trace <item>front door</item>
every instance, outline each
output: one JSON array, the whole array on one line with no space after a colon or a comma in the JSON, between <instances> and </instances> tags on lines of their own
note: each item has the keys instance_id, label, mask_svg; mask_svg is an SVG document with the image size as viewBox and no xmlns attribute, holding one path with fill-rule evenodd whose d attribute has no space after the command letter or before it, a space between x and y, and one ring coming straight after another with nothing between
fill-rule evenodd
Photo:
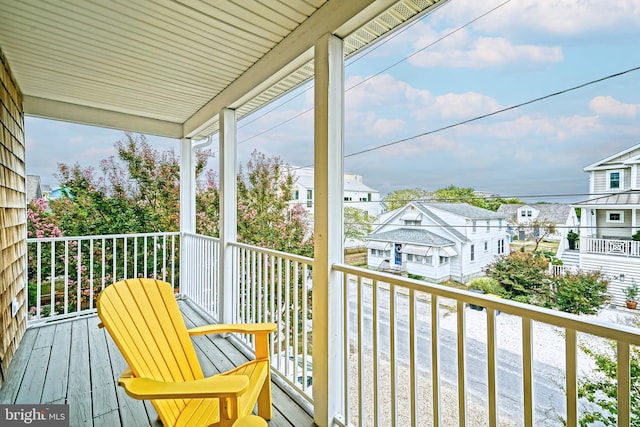
<instances>
[{"instance_id":1,"label":"front door","mask_svg":"<svg viewBox=\"0 0 640 427\"><path fill-rule=\"evenodd\" d=\"M399 266L402 265L402 245L400 244L395 244L395 264Z\"/></svg>"}]
</instances>

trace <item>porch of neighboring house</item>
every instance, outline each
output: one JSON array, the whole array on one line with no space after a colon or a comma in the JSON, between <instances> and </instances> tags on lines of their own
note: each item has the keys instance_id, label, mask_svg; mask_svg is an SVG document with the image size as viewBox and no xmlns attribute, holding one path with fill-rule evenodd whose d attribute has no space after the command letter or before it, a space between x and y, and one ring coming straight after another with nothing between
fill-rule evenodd
<instances>
[{"instance_id":1,"label":"porch of neighboring house","mask_svg":"<svg viewBox=\"0 0 640 427\"><path fill-rule=\"evenodd\" d=\"M117 380L127 365L107 331L98 327L99 319L95 314L43 324L28 329L6 375L4 384L0 390L0 402L4 404L69 404L69 426L127 426L161 426L154 408L149 402L136 400L126 395L123 388L117 386ZM217 336L201 336L192 338L205 376L229 370L247 361L247 357L228 339ZM269 426L314 426L312 416L284 390L285 386L274 380L272 385L273 405L273 416ZM204 313L187 300L180 300L179 304L188 328L211 323Z\"/></svg>"}]
</instances>

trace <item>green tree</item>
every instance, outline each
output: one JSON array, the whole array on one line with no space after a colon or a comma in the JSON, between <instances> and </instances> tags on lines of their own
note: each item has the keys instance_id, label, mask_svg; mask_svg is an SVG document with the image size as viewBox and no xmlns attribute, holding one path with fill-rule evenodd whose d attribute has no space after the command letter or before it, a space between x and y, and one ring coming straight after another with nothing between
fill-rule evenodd
<instances>
[{"instance_id":1,"label":"green tree","mask_svg":"<svg viewBox=\"0 0 640 427\"><path fill-rule=\"evenodd\" d=\"M441 188L433 192L433 196L438 202L455 203L467 203L477 207L494 211L497 211L501 204L522 204L520 200L513 198L509 199L505 199L498 196L481 196L472 188L465 188L452 185L447 187Z\"/></svg>"},{"instance_id":2,"label":"green tree","mask_svg":"<svg viewBox=\"0 0 640 427\"><path fill-rule=\"evenodd\" d=\"M350 239L357 240L362 240L367 235L371 233L373 223L375 222L376 218L368 214L368 212L362 209L348 206L344 208L344 240Z\"/></svg>"},{"instance_id":3,"label":"green tree","mask_svg":"<svg viewBox=\"0 0 640 427\"><path fill-rule=\"evenodd\" d=\"M313 256L313 242L305 208L299 205L290 203L294 183L294 179L279 157L267 157L263 154L254 151L245 169L241 168L238 175L238 241L286 252L309 256Z\"/></svg>"},{"instance_id":4,"label":"green tree","mask_svg":"<svg viewBox=\"0 0 640 427\"><path fill-rule=\"evenodd\" d=\"M508 297L522 302L527 302L535 305L550 306L550 279L546 273L549 261L545 257L530 253L520 252L514 252L506 256L500 257L493 263L488 265L485 270L486 275L497 280L504 288Z\"/></svg>"},{"instance_id":5,"label":"green tree","mask_svg":"<svg viewBox=\"0 0 640 427\"><path fill-rule=\"evenodd\" d=\"M431 197L431 193L426 190L418 188L412 189L403 189L394 191L385 195L382 201L387 211L398 209L406 205L412 201L425 201Z\"/></svg>"}]
</instances>

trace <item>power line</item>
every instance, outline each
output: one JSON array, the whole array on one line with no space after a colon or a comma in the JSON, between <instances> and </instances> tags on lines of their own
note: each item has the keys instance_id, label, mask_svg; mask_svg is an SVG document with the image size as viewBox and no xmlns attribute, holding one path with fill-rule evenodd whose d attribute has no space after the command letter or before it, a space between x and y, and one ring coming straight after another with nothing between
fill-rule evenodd
<instances>
[{"instance_id":1,"label":"power line","mask_svg":"<svg viewBox=\"0 0 640 427\"><path fill-rule=\"evenodd\" d=\"M426 45L409 55L374 74L366 78L345 90L347 92L382 74L392 68L406 61L421 52L433 46L465 28L512 1L507 0L502 3L460 26L432 42ZM313 108L308 108L295 115L288 119L243 140L237 143L241 144L271 131L276 128L281 126L313 110ZM313 85L298 94L261 115L248 122L244 123L240 128L244 127L262 118L279 108L291 102L313 88ZM385 39L384 43L380 43L374 48L368 50L356 60L352 61L347 67L351 65L389 41L395 37L408 29L420 21L415 21L393 35Z\"/></svg>"},{"instance_id":2,"label":"power line","mask_svg":"<svg viewBox=\"0 0 640 427\"><path fill-rule=\"evenodd\" d=\"M483 119L534 103L560 95L591 85L629 73L640 70L640 67L635 67L624 71L616 73L594 80L536 98L514 105L481 115L459 122L441 127L436 129L398 140L389 143L383 144L345 155L345 158L351 157L406 142L414 139L457 127Z\"/></svg>"}]
</instances>

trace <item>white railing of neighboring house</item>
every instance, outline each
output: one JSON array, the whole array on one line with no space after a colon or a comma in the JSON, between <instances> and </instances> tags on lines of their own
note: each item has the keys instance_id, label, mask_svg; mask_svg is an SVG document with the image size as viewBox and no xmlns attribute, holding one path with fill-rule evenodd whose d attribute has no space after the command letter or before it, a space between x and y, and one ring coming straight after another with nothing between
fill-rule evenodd
<instances>
[{"instance_id":1,"label":"white railing of neighboring house","mask_svg":"<svg viewBox=\"0 0 640 427\"><path fill-rule=\"evenodd\" d=\"M453 413L459 422L448 421L453 425L468 425L472 413L475 423L494 426L502 423L502 404L511 402L519 413L515 424L527 426L542 425L541 412L536 398L541 382L562 395L558 400L560 416L565 418L570 427L578 424L578 335L583 333L611 339L617 345L618 399L618 425L629 425L630 409L630 345L640 345L640 330L623 326L603 324L583 317L477 294L346 265L334 265L334 269L343 273L343 339L345 372L343 389L345 413L342 425L443 425L443 412ZM533 351L536 345L548 346L543 336L538 343L536 332L541 324L553 325L561 331L557 339L564 341L564 372L564 376L537 378L545 374L539 370L540 349ZM518 345L498 345L505 337L500 335L500 320L510 320L519 330L507 337ZM479 421L475 407L479 401L483 402L485 422ZM471 304L485 308L486 313L465 309ZM515 384L515 391L502 392L505 383ZM518 355L506 361L505 353ZM503 313L500 319L495 318L498 313Z\"/></svg>"},{"instance_id":2,"label":"white railing of neighboring house","mask_svg":"<svg viewBox=\"0 0 640 427\"><path fill-rule=\"evenodd\" d=\"M104 287L118 280L131 277L150 277L165 280L176 286L178 279L179 232L162 233L128 234L49 238L27 238L28 256L28 284L29 324L95 312L95 301L98 294Z\"/></svg>"},{"instance_id":3,"label":"white railing of neighboring house","mask_svg":"<svg viewBox=\"0 0 640 427\"><path fill-rule=\"evenodd\" d=\"M552 264L550 263L548 267L549 273L551 275L555 277L556 276L561 276L568 272L572 273L576 273L578 271L578 267L574 266L560 265Z\"/></svg>"},{"instance_id":4,"label":"white railing of neighboring house","mask_svg":"<svg viewBox=\"0 0 640 427\"><path fill-rule=\"evenodd\" d=\"M580 248L581 252L586 253L611 255L615 255L631 257L640 257L640 241L624 240L597 238L582 237L580 240Z\"/></svg>"}]
</instances>

